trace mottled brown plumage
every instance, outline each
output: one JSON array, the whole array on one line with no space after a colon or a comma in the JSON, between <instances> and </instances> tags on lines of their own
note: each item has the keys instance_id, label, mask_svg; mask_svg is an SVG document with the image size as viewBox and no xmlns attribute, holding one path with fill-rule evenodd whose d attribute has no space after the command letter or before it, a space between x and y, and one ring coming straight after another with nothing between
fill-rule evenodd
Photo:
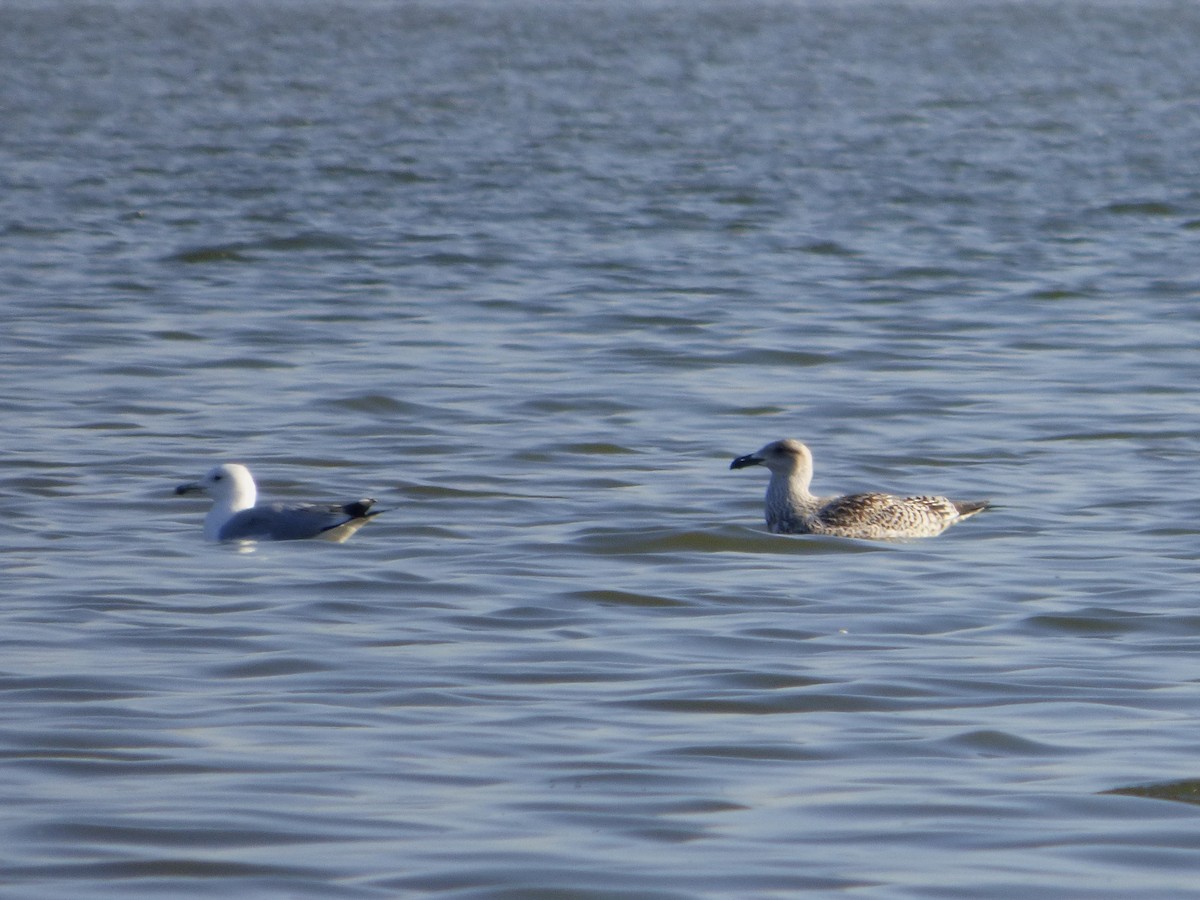
<instances>
[{"instance_id":1,"label":"mottled brown plumage","mask_svg":"<svg viewBox=\"0 0 1200 900\"><path fill-rule=\"evenodd\" d=\"M955 501L939 496L919 496L903 497L882 493L865 493L819 498L809 492L813 469L811 451L800 441L785 439L770 443L755 453L736 458L731 464L732 470L762 464L772 472L766 495L766 523L773 533L798 534L819 534L863 539L890 540L935 536L951 525L988 507L988 501Z\"/></svg>"}]
</instances>

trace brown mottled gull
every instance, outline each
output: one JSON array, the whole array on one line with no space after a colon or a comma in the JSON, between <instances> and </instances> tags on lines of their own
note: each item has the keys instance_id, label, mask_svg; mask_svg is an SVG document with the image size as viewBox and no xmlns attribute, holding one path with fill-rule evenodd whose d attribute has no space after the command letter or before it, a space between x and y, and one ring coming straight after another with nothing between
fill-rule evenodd
<instances>
[{"instance_id":1,"label":"brown mottled gull","mask_svg":"<svg viewBox=\"0 0 1200 900\"><path fill-rule=\"evenodd\" d=\"M204 493L215 501L205 519L204 534L208 540L223 541L292 540L315 538L341 543L347 539L379 512L369 512L375 500L365 499L344 504L324 505L296 505L270 504L256 505L257 493L254 481L248 469L240 464L230 463L214 467L199 481L178 485L175 494Z\"/></svg>"},{"instance_id":2,"label":"brown mottled gull","mask_svg":"<svg viewBox=\"0 0 1200 900\"><path fill-rule=\"evenodd\" d=\"M729 468L738 469L762 464L772 472L766 495L765 513L768 530L782 534L817 534L873 540L894 540L936 536L951 525L989 507L988 501L954 501L941 496L922 496L902 497L880 493L867 493L817 498L809 490L813 472L812 454L803 443L788 438L769 443L757 452L734 458Z\"/></svg>"}]
</instances>

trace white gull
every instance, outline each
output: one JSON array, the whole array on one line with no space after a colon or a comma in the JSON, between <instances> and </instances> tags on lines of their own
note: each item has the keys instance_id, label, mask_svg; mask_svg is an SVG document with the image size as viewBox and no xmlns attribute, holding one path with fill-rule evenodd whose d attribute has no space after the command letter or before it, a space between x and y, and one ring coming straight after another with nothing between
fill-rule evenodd
<instances>
[{"instance_id":1,"label":"white gull","mask_svg":"<svg viewBox=\"0 0 1200 900\"><path fill-rule=\"evenodd\" d=\"M770 443L754 453L738 457L731 462L730 469L739 469L754 465L764 465L772 472L766 495L765 513L768 530L781 534L817 534L861 539L890 540L936 536L951 525L988 508L989 501L954 501L942 496L917 496L903 497L880 493L866 493L829 497L816 497L808 491L813 473L812 454L803 443L789 438Z\"/></svg>"},{"instance_id":2,"label":"white gull","mask_svg":"<svg viewBox=\"0 0 1200 900\"><path fill-rule=\"evenodd\" d=\"M291 540L317 538L340 543L348 538L378 513L369 511L375 500L365 499L344 504L322 505L286 505L277 503L256 505L257 492L254 480L246 467L234 462L213 467L201 480L179 485L174 492L178 495L196 493L206 494L213 499L213 505L205 518L204 533L206 539L216 541Z\"/></svg>"}]
</instances>

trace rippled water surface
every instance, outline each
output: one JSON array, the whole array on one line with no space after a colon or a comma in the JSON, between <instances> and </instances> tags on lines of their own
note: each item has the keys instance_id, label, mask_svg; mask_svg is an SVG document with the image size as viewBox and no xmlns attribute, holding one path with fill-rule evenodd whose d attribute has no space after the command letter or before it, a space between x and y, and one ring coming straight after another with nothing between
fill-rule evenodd
<instances>
[{"instance_id":1,"label":"rippled water surface","mask_svg":"<svg viewBox=\"0 0 1200 900\"><path fill-rule=\"evenodd\" d=\"M0 373L3 602L0 606L0 894L6 897L641 897L1165 897L1196 892L1198 746L1197 469L1200 10L1187 3L581 2L30 2L0 8ZM765 471L728 471L728 460L786 435L813 447L818 491L881 489L992 498L997 508L933 540L893 545L769 535L761 522ZM377 498L386 512L349 542L214 546L201 540L202 502L172 497L173 486L231 458L249 464L273 500Z\"/></svg>"}]
</instances>

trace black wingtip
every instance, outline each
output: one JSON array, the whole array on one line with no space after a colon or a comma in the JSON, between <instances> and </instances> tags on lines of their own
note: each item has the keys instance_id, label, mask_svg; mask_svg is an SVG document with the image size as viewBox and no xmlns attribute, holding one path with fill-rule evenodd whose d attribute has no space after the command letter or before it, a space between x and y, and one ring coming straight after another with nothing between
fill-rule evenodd
<instances>
[{"instance_id":1,"label":"black wingtip","mask_svg":"<svg viewBox=\"0 0 1200 900\"><path fill-rule=\"evenodd\" d=\"M372 498L365 498L358 501L346 504L342 507L342 511L346 514L355 518L365 518L380 514L381 510L370 512L371 508L377 501Z\"/></svg>"}]
</instances>

